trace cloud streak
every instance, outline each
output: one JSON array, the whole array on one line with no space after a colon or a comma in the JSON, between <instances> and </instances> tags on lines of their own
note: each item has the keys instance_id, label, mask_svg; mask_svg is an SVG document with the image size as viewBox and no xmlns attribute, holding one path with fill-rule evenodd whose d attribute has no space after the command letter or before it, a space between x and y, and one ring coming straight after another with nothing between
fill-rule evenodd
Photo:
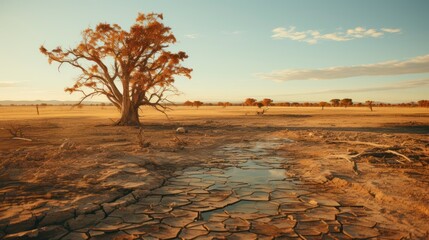
<instances>
[{"instance_id":1,"label":"cloud streak","mask_svg":"<svg viewBox=\"0 0 429 240\"><path fill-rule=\"evenodd\" d=\"M284 39L288 39L296 41L305 42L309 44L317 44L320 40L339 41L348 41L361 38L378 38L386 34L393 34L400 33L402 29L396 28L382 28L378 30L373 28L367 29L363 27L357 27L338 32L322 33L320 31L314 30L297 31L295 26L290 26L289 28L279 27L272 30L273 33L271 37L277 40Z\"/></svg>"},{"instance_id":2,"label":"cloud streak","mask_svg":"<svg viewBox=\"0 0 429 240\"><path fill-rule=\"evenodd\" d=\"M17 86L16 85L16 83L14 82L0 82L0 88L13 87Z\"/></svg>"},{"instance_id":3,"label":"cloud streak","mask_svg":"<svg viewBox=\"0 0 429 240\"><path fill-rule=\"evenodd\" d=\"M337 93L350 93L371 92L377 92L382 91L399 90L410 89L415 88L429 86L429 79L420 79L418 80L412 80L381 86L369 87L350 89L342 89L330 90L315 92L310 93L313 94L318 94Z\"/></svg>"},{"instance_id":4,"label":"cloud streak","mask_svg":"<svg viewBox=\"0 0 429 240\"><path fill-rule=\"evenodd\" d=\"M429 86L429 78L425 79L409 80L379 86L365 87L360 88L342 89L325 90L321 91L305 92L289 94L273 95L274 97L287 96L299 96L308 95L331 94L335 94L352 93L375 92L385 91L409 89L425 87Z\"/></svg>"},{"instance_id":5,"label":"cloud streak","mask_svg":"<svg viewBox=\"0 0 429 240\"><path fill-rule=\"evenodd\" d=\"M429 72L429 55L419 56L402 61L396 60L372 64L349 66L341 66L318 69L290 69L275 71L268 73L261 73L255 75L263 79L281 81L304 80L320 80L339 79L363 76L382 76L406 74L425 73Z\"/></svg>"}]
</instances>

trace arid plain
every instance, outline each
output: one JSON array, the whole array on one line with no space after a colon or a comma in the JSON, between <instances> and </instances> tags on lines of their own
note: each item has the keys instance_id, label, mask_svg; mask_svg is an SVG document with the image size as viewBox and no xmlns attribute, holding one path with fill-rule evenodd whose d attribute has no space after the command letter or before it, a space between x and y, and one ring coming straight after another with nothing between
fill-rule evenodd
<instances>
[{"instance_id":1,"label":"arid plain","mask_svg":"<svg viewBox=\"0 0 429 240\"><path fill-rule=\"evenodd\" d=\"M143 128L111 126L120 114L111 106L86 106L72 109L68 106L39 106L40 116L34 106L0 106L0 239L38 238L43 239L133 239L140 238L233 239L428 239L429 224L429 108L411 108L375 107L373 112L364 107L328 107L324 109L308 107L272 107L263 115L257 115L257 107L230 106L225 108L215 106L204 106L197 108L178 106L168 112L169 118L149 108L142 108L141 119ZM176 133L178 127L183 127L187 132Z\"/></svg>"}]
</instances>

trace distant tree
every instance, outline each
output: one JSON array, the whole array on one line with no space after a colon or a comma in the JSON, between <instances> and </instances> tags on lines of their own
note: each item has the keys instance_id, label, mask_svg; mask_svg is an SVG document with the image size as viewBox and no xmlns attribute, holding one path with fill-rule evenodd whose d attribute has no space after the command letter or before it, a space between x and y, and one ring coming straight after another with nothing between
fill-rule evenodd
<instances>
[{"instance_id":1,"label":"distant tree","mask_svg":"<svg viewBox=\"0 0 429 240\"><path fill-rule=\"evenodd\" d=\"M373 111L373 101L371 100L368 100L364 103L371 109L369 110Z\"/></svg>"},{"instance_id":2,"label":"distant tree","mask_svg":"<svg viewBox=\"0 0 429 240\"><path fill-rule=\"evenodd\" d=\"M176 39L171 30L162 23L163 14L147 14L139 13L135 23L131 26L129 31L125 31L117 24L100 23L93 29L88 28L82 32L82 40L75 48L65 49L58 47L49 52L44 46L40 46L41 53L47 56L49 63L58 62L60 67L65 63L81 71L80 75L73 86L64 90L71 93L78 92L83 94L81 101L97 95L103 95L119 109L122 115L115 125L140 125L138 110L140 106L150 106L164 113L169 102L168 97L178 92L173 85L176 76L183 76L190 78L191 69L182 66L181 62L188 57L186 53L181 51L176 53L166 50L170 45L175 43Z\"/></svg>"},{"instance_id":3,"label":"distant tree","mask_svg":"<svg viewBox=\"0 0 429 240\"><path fill-rule=\"evenodd\" d=\"M254 106L257 100L253 98L248 98L244 101L244 105L247 106Z\"/></svg>"},{"instance_id":4,"label":"distant tree","mask_svg":"<svg viewBox=\"0 0 429 240\"><path fill-rule=\"evenodd\" d=\"M203 102L199 101L194 101L193 103L193 107L194 105L197 109L204 104Z\"/></svg>"},{"instance_id":5,"label":"distant tree","mask_svg":"<svg viewBox=\"0 0 429 240\"><path fill-rule=\"evenodd\" d=\"M224 108L228 106L229 106L233 105L229 102L218 102L217 104L218 106L222 106Z\"/></svg>"},{"instance_id":6,"label":"distant tree","mask_svg":"<svg viewBox=\"0 0 429 240\"><path fill-rule=\"evenodd\" d=\"M321 105L322 109L323 111L324 109L324 108L328 103L324 101L321 101L319 104L320 107Z\"/></svg>"},{"instance_id":7,"label":"distant tree","mask_svg":"<svg viewBox=\"0 0 429 240\"><path fill-rule=\"evenodd\" d=\"M253 104L259 108L263 108L261 107L265 105L261 102L257 102Z\"/></svg>"},{"instance_id":8,"label":"distant tree","mask_svg":"<svg viewBox=\"0 0 429 240\"><path fill-rule=\"evenodd\" d=\"M420 107L424 107L429 108L429 100L420 100L417 102Z\"/></svg>"},{"instance_id":9,"label":"distant tree","mask_svg":"<svg viewBox=\"0 0 429 240\"><path fill-rule=\"evenodd\" d=\"M346 108L349 106L353 105L353 103L352 99L348 98L345 98L340 101L340 105L345 107Z\"/></svg>"},{"instance_id":10,"label":"distant tree","mask_svg":"<svg viewBox=\"0 0 429 240\"><path fill-rule=\"evenodd\" d=\"M338 107L340 104L340 99L331 99L330 101L332 106L334 107Z\"/></svg>"},{"instance_id":11,"label":"distant tree","mask_svg":"<svg viewBox=\"0 0 429 240\"><path fill-rule=\"evenodd\" d=\"M188 100L186 101L185 101L183 105L186 106L193 106L193 102L192 102Z\"/></svg>"},{"instance_id":12,"label":"distant tree","mask_svg":"<svg viewBox=\"0 0 429 240\"><path fill-rule=\"evenodd\" d=\"M266 107L270 106L273 102L273 100L268 98L266 98L261 101L262 105Z\"/></svg>"}]
</instances>

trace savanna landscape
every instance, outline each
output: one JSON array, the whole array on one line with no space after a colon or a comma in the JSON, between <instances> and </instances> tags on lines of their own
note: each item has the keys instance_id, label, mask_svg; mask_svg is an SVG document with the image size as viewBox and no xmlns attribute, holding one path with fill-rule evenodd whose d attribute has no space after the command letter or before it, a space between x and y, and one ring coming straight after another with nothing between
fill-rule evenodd
<instances>
[{"instance_id":1,"label":"savanna landscape","mask_svg":"<svg viewBox=\"0 0 429 240\"><path fill-rule=\"evenodd\" d=\"M427 99L429 63L425 41L429 34L406 48L411 54L404 57L391 38L417 34L409 23L392 17L403 10L411 17L428 18L422 11L429 6L423 1L414 1L415 7L396 2L385 12L383 24L399 25L373 28L355 27L330 33L314 30L299 31L293 26L272 28L271 45L281 44L290 53L299 52L291 63L281 57L284 69L269 72L263 68L271 64L268 60L261 62L267 52L277 58L280 50L267 47L260 53L255 42L238 55L222 51L226 58L216 58L220 50L208 40L209 32L193 33L202 23L213 24L214 10L225 11L221 3L191 2L208 16L200 16L201 23L176 11L189 5L141 2L143 9L136 3L129 3L130 9L111 0L103 7L135 21L125 23L109 15L92 13L70 24L83 32L72 40L49 31L50 25L36 17L33 24L49 37L33 46L35 38L28 42L38 56L28 55L28 71L17 71L12 57L0 59L5 67L0 83L0 239L429 239L429 103ZM231 11L260 23L277 18L290 21L280 9L292 6L305 14L303 6L297 3L274 1L272 8L251 1L248 6L264 13L259 17L241 9L238 1L231 5ZM243 41L246 30L220 31L219 47L234 44L235 51L254 40ZM33 9L46 13L50 1L41 1L41 6L23 7L4 0L4 18L9 19ZM346 45L358 41L385 41L377 52L361 54L360 48L374 45ZM334 1L318 12L321 19L328 19ZM218 24L225 25L228 20L244 29L249 23L224 18ZM350 48L347 54L365 62L355 63L336 49ZM378 61L379 55L393 59L390 50L394 48L400 60ZM352 6L361 9L361 4L338 2L337 10ZM349 15L355 21L374 21L370 12L368 17ZM98 9L100 1L93 1L82 12ZM213 70L206 70L210 61L220 67ZM26 77L26 81L10 81L13 76ZM365 3L379 11L384 5ZM197 61L201 53L208 62ZM336 50L326 59L327 49ZM244 69L236 57L248 65ZM37 72L29 65L38 63ZM221 72L225 79L214 79ZM77 4L63 3L71 9ZM237 64L231 67L228 56ZM327 68L322 62L336 65ZM299 58L301 54L314 57ZM256 24L255 30L265 26ZM279 62L271 62L275 69Z\"/></svg>"}]
</instances>

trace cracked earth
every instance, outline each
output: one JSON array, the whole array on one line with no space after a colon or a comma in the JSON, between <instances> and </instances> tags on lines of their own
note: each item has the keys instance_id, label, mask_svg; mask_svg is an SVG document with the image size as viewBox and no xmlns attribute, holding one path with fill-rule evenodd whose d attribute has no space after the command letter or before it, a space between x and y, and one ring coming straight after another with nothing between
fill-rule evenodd
<instances>
[{"instance_id":1,"label":"cracked earth","mask_svg":"<svg viewBox=\"0 0 429 240\"><path fill-rule=\"evenodd\" d=\"M6 108L0 108L4 119L0 120L0 239L428 239L429 193L429 170L428 113L420 109L401 109L404 113L388 108L369 114L366 109L337 109L325 110L305 108L273 108L264 117L248 115L251 108L236 107L199 109L177 108L171 120L166 121L164 116L145 115L144 142L150 144L142 147L138 140L139 129L128 127L112 127L107 119L116 116L114 111L90 107L70 112L60 107L42 109L44 118L37 119L25 108ZM24 134L32 142L12 139L5 130L11 126L22 127ZM180 126L188 129L188 133L178 134L174 131Z\"/></svg>"},{"instance_id":2,"label":"cracked earth","mask_svg":"<svg viewBox=\"0 0 429 240\"><path fill-rule=\"evenodd\" d=\"M213 160L202 167L189 167L176 173L159 187L147 192L137 200L111 207L106 205L101 209L89 209L87 213L63 222L65 227L58 225L50 225L49 219L44 219L38 224L44 228L6 235L4 239L23 238L34 236L50 238L73 239L172 239L176 238L189 239L217 239L221 238L236 239L364 239L376 238L381 239L398 239L408 234L404 233L377 222L380 216L370 208L361 204L352 197L345 196L336 190L329 189L320 184L302 181L296 177L288 176L283 164L288 164L288 159L278 154L278 148L293 142L287 139L271 139L267 141L245 142L223 146L217 151Z\"/></svg>"}]
</instances>

